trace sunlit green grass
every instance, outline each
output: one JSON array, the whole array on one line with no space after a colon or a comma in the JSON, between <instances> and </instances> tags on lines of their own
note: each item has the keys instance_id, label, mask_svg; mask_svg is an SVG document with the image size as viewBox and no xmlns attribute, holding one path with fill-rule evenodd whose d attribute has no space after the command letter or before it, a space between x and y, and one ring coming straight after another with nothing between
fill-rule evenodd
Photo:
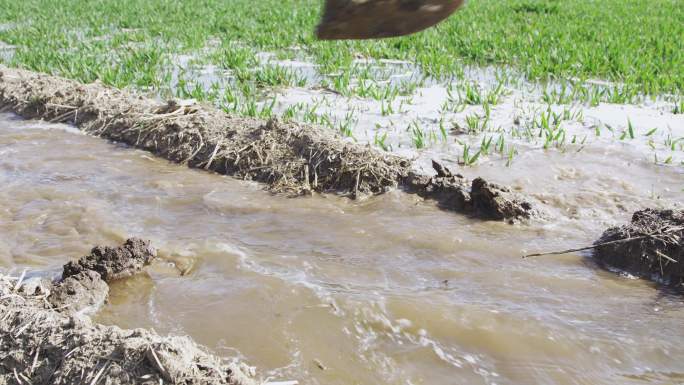
<instances>
[{"instance_id":1,"label":"sunlit green grass","mask_svg":"<svg viewBox=\"0 0 684 385\"><path fill-rule=\"evenodd\" d=\"M281 51L282 56L294 56L298 52L287 48L298 47L328 72L349 68L355 57L404 59L417 63L426 74L439 78L457 75L464 63L507 65L518 69L531 78L599 78L618 82L644 93L680 93L684 86L684 3L680 0L655 0L647 3L642 0L472 0L450 20L438 27L414 36L369 42L316 42L312 33L320 11L321 0L215 0L193 1L143 0L62 0L0 0L0 22L18 26L0 33L0 39L19 48L12 64L71 77L84 81L99 79L116 86L159 87L164 81L157 73L167 52L188 52L203 49L211 39L220 41L210 60L229 68L241 68L254 65L254 53L261 51Z\"/></svg>"},{"instance_id":2,"label":"sunlit green grass","mask_svg":"<svg viewBox=\"0 0 684 385\"><path fill-rule=\"evenodd\" d=\"M491 109L524 83L532 82L538 92L529 93L547 108L509 131L513 138L542 142L544 148L563 148L570 143L581 148L587 137L568 136L560 122L582 119L581 111L572 106L577 102L593 107L601 103L636 103L647 97L664 97L673 104L672 113L681 114L684 108L684 1L680 0L538 0L472 0L444 24L412 36L375 41L316 42L313 34L323 0L214 0L192 1L150 0L0 0L0 40L17 48L11 60L0 58L5 64L68 77L84 82L99 81L118 88L127 87L163 97L191 98L212 103L230 114L267 118L275 115L279 88L302 87L330 90L345 97L358 97L379 102L381 117L403 113L418 88L431 82L442 82L449 96L440 107L442 117L438 127L428 127L417 121L410 121L406 129L415 149L447 142L449 125L443 118L475 105L481 109L467 114L457 130L472 135L484 135L478 148L462 142L461 164L474 165L480 157L497 153L511 162L517 150L506 142L501 127L494 127L490 118ZM287 120L292 119L328 127L352 138L358 119L353 109L337 119L317 102L291 104L277 114ZM304 72L262 61L265 53L278 60L293 59L315 63L317 67ZM488 66L492 78L482 83L467 76L468 68ZM391 150L386 133L376 132L372 144L385 150ZM207 80L200 80L197 71L210 66L217 72ZM683 145L679 138L665 145L673 151ZM409 71L410 77L390 81L391 75ZM620 140L634 138L633 129L622 132ZM552 112L551 105L565 105L562 114ZM401 64L383 64L381 59L400 60ZM179 56L190 58L182 67Z\"/></svg>"},{"instance_id":3,"label":"sunlit green grass","mask_svg":"<svg viewBox=\"0 0 684 385\"><path fill-rule=\"evenodd\" d=\"M513 65L531 78L599 78L619 82L645 93L678 93L684 86L684 3L680 0L657 0L646 3L641 0L472 0L454 17L440 26L415 36L369 42L315 42L313 32L322 2L311 0L209 0L198 2L177 2L165 0L63 0L0 0L0 22L19 26L0 33L0 39L20 48L12 64L73 77L85 81L99 79L117 86L158 86L163 79L155 79L154 69L161 65L164 53L199 50L211 39L219 39L221 48L213 56L216 63L232 68L252 64L254 51L277 51L297 46L329 71L349 67L356 56L402 59L416 62L426 74L436 77L448 77L458 73L464 63Z\"/></svg>"}]
</instances>

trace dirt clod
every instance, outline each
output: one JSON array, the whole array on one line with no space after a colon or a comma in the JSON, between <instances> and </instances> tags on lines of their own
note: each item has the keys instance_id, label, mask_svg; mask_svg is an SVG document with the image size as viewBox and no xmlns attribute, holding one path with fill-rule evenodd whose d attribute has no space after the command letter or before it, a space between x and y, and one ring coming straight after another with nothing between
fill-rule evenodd
<instances>
[{"instance_id":1,"label":"dirt clod","mask_svg":"<svg viewBox=\"0 0 684 385\"><path fill-rule=\"evenodd\" d=\"M671 286L681 288L684 281L684 210L665 210L645 209L634 213L630 223L622 226L608 228L595 243L596 247L594 257L604 265L620 269L644 278L653 279Z\"/></svg>"},{"instance_id":2,"label":"dirt clod","mask_svg":"<svg viewBox=\"0 0 684 385\"><path fill-rule=\"evenodd\" d=\"M84 309L95 307L104 302L108 291L103 275L110 279L122 278L139 271L155 253L147 241L132 238L118 248L95 247L91 254L65 267L65 276L54 284L44 279L31 279L17 287L17 280L0 274L0 384L107 384L111 385L172 383L177 384L207 384L255 385L252 368L233 362L227 362L206 352L187 337L161 337L154 332L141 329L125 330L117 327L94 324L84 313ZM132 261L124 261L127 256Z\"/></svg>"},{"instance_id":3,"label":"dirt clod","mask_svg":"<svg viewBox=\"0 0 684 385\"><path fill-rule=\"evenodd\" d=\"M110 281L131 276L138 273L156 257L156 252L150 245L148 241L136 238L130 238L122 246L113 248L105 246L98 246L93 248L90 254L85 256L74 262L70 262L64 265L63 274L64 279L78 274L84 271L93 271L98 273L104 281Z\"/></svg>"},{"instance_id":4,"label":"dirt clod","mask_svg":"<svg viewBox=\"0 0 684 385\"><path fill-rule=\"evenodd\" d=\"M533 213L532 205L528 202L520 198L507 187L488 182L481 178L477 178L473 180L470 193L471 197L472 210L479 216L483 218L497 220L516 218L530 218Z\"/></svg>"},{"instance_id":5,"label":"dirt clod","mask_svg":"<svg viewBox=\"0 0 684 385\"><path fill-rule=\"evenodd\" d=\"M432 164L437 175L430 177L419 174L411 173L405 182L408 190L428 199L436 200L442 208L467 214L479 218L489 220L512 220L533 217L536 213L531 204L506 187L488 182L481 178L477 178L470 182L460 174L453 174L449 169L434 160Z\"/></svg>"},{"instance_id":6,"label":"dirt clod","mask_svg":"<svg viewBox=\"0 0 684 385\"><path fill-rule=\"evenodd\" d=\"M61 282L54 285L48 297L48 301L54 308L64 312L85 313L94 313L107 299L109 288L107 284L98 273L92 270L85 270L64 278Z\"/></svg>"}]
</instances>

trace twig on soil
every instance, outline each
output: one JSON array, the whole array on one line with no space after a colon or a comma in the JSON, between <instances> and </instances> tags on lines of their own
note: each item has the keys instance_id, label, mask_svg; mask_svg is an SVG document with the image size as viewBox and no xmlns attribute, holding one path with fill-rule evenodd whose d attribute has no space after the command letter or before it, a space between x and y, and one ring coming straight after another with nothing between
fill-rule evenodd
<instances>
[{"instance_id":1,"label":"twig on soil","mask_svg":"<svg viewBox=\"0 0 684 385\"><path fill-rule=\"evenodd\" d=\"M28 270L24 269L15 286L13 290L13 292L17 292L20 288L23 282L23 278L24 279L27 272L27 271Z\"/></svg>"},{"instance_id":2,"label":"twig on soil","mask_svg":"<svg viewBox=\"0 0 684 385\"><path fill-rule=\"evenodd\" d=\"M561 255L576 252L594 249L604 246L614 244L622 243L637 240L649 238L653 238L658 239L656 235L671 233L680 231L684 231L684 227L674 227L669 229L656 232L635 237L630 237L612 241L601 243L596 244L589 246L558 251L528 254L522 256L523 259L540 256L557 255ZM671 258L665 258L676 263L677 261Z\"/></svg>"},{"instance_id":3,"label":"twig on soil","mask_svg":"<svg viewBox=\"0 0 684 385\"><path fill-rule=\"evenodd\" d=\"M22 385L23 383L20 379L17 373L16 368L13 368L13 373L16 380L19 385Z\"/></svg>"},{"instance_id":4,"label":"twig on soil","mask_svg":"<svg viewBox=\"0 0 684 385\"><path fill-rule=\"evenodd\" d=\"M46 102L45 105L47 107L54 107L59 108L70 109L74 110L80 108L76 106L65 105L53 103Z\"/></svg>"},{"instance_id":5,"label":"twig on soil","mask_svg":"<svg viewBox=\"0 0 684 385\"><path fill-rule=\"evenodd\" d=\"M83 346L84 345L80 345L72 349L72 350L65 354L64 359L68 358L70 356Z\"/></svg>"},{"instance_id":6,"label":"twig on soil","mask_svg":"<svg viewBox=\"0 0 684 385\"><path fill-rule=\"evenodd\" d=\"M217 153L219 148L222 143L218 141L209 159L204 167L205 170L209 170Z\"/></svg>"},{"instance_id":7,"label":"twig on soil","mask_svg":"<svg viewBox=\"0 0 684 385\"><path fill-rule=\"evenodd\" d=\"M545 252L541 253L536 253L524 255L521 257L524 259L532 257L544 256L553 255L561 255L576 252L594 249L599 247L605 245L624 242L629 240L640 239L638 238L627 238L629 239L624 239L616 241L613 241L601 244L578 248L568 249L560 251ZM644 238L643 236L639 238Z\"/></svg>"},{"instance_id":8,"label":"twig on soil","mask_svg":"<svg viewBox=\"0 0 684 385\"><path fill-rule=\"evenodd\" d=\"M655 251L660 257L664 258L669 261L675 263L679 262L670 257L663 253L658 250L655 250Z\"/></svg>"},{"instance_id":9,"label":"twig on soil","mask_svg":"<svg viewBox=\"0 0 684 385\"><path fill-rule=\"evenodd\" d=\"M93 379L90 384L90 385L94 385L96 384L103 373L109 366L110 363L108 362L103 365L103 366Z\"/></svg>"},{"instance_id":10,"label":"twig on soil","mask_svg":"<svg viewBox=\"0 0 684 385\"><path fill-rule=\"evenodd\" d=\"M33 362L29 372L30 375L32 376L38 363L38 360L40 351L40 347L39 345L36 349L36 350Z\"/></svg>"},{"instance_id":11,"label":"twig on soil","mask_svg":"<svg viewBox=\"0 0 684 385\"><path fill-rule=\"evenodd\" d=\"M157 355L152 347L153 346L149 346L148 351L151 355L153 359L154 364L157 366L157 369L162 376L162 377L166 379L170 379L172 378L166 369L162 364Z\"/></svg>"},{"instance_id":12,"label":"twig on soil","mask_svg":"<svg viewBox=\"0 0 684 385\"><path fill-rule=\"evenodd\" d=\"M71 110L59 115L54 118L49 120L50 123L61 123L67 121L71 115L75 115L78 111Z\"/></svg>"},{"instance_id":13,"label":"twig on soil","mask_svg":"<svg viewBox=\"0 0 684 385\"><path fill-rule=\"evenodd\" d=\"M14 338L18 338L24 331L30 327L34 320L32 319L27 322L14 334Z\"/></svg>"}]
</instances>

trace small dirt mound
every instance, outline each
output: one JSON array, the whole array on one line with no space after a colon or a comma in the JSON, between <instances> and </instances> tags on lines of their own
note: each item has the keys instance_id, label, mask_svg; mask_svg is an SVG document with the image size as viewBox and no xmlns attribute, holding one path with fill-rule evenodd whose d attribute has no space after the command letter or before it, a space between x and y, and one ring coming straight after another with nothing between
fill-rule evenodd
<instances>
[{"instance_id":1,"label":"small dirt mound","mask_svg":"<svg viewBox=\"0 0 684 385\"><path fill-rule=\"evenodd\" d=\"M148 241L135 238L130 238L123 245L115 248L104 246L98 246L92 249L90 254L81 258L77 261L68 263L64 265L63 274L64 279L89 270L97 272L104 281L109 281L128 277L138 273L156 257L156 250L151 247Z\"/></svg>"},{"instance_id":2,"label":"small dirt mound","mask_svg":"<svg viewBox=\"0 0 684 385\"><path fill-rule=\"evenodd\" d=\"M647 209L635 212L629 224L608 229L602 235L595 243L595 258L604 265L620 269L647 279L652 279L681 289L684 282L684 210L661 210Z\"/></svg>"},{"instance_id":3,"label":"small dirt mound","mask_svg":"<svg viewBox=\"0 0 684 385\"><path fill-rule=\"evenodd\" d=\"M102 277L102 271L110 279L128 276L141 270L142 266L152 258L154 251L146 241L131 239L119 248L94 248L92 253L77 262L65 265L65 276L54 284L44 279L18 280L0 275L0 384L93 384L98 383L114 385L134 384L212 384L255 385L251 368L235 363L228 363L206 352L187 337L162 337L153 332L141 329L125 330L117 327L94 324L83 313L85 308L99 306L107 297L108 287ZM123 260L127 256L133 259L130 263ZM97 271L84 267L93 266Z\"/></svg>"},{"instance_id":4,"label":"small dirt mound","mask_svg":"<svg viewBox=\"0 0 684 385\"><path fill-rule=\"evenodd\" d=\"M61 281L53 285L48 292L47 299L54 309L64 313L87 314L95 313L105 302L108 296L109 288L107 284L96 271L89 270L85 270L62 279Z\"/></svg>"},{"instance_id":5,"label":"small dirt mound","mask_svg":"<svg viewBox=\"0 0 684 385\"><path fill-rule=\"evenodd\" d=\"M90 254L83 257L76 261L69 262L63 266L63 271L61 280L53 285L47 298L48 302L56 309L64 312L81 313L94 313L107 299L109 289L107 282L132 276L138 273L156 257L156 250L151 247L148 241L132 237L119 247L98 246L92 249Z\"/></svg>"},{"instance_id":6,"label":"small dirt mound","mask_svg":"<svg viewBox=\"0 0 684 385\"><path fill-rule=\"evenodd\" d=\"M481 178L477 178L470 182L460 174L453 174L449 169L437 162L433 161L433 167L436 173L433 177L416 174L410 174L405 183L409 191L416 193L424 198L436 200L442 208L467 214L481 219L494 220L514 220L534 217L536 213L531 204L506 187L488 182Z\"/></svg>"}]
</instances>

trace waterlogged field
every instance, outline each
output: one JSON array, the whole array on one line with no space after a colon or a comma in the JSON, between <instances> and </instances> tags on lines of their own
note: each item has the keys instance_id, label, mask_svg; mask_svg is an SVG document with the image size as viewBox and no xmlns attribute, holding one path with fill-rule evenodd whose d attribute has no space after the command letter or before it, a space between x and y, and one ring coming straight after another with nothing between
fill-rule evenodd
<instances>
[{"instance_id":1,"label":"waterlogged field","mask_svg":"<svg viewBox=\"0 0 684 385\"><path fill-rule=\"evenodd\" d=\"M684 73L684 4L677 0L659 0L646 5L641 1L564 1L530 0L500 1L472 0L445 24L413 36L376 41L316 42L313 33L322 5L320 1L232 1L172 2L156 0L136 1L1 1L0 14L0 59L4 63L90 82L97 80L119 88L131 88L164 98L177 97L211 103L232 114L297 120L326 127L359 142L425 159L440 156L444 161L469 166L494 157L509 166L522 150L553 148L579 150L590 142L634 141L654 163L670 164L683 162L684 134L674 126L682 125ZM623 112L614 105L639 105Z\"/></svg>"},{"instance_id":2,"label":"waterlogged field","mask_svg":"<svg viewBox=\"0 0 684 385\"><path fill-rule=\"evenodd\" d=\"M665 93L680 91L684 86L684 55L682 48L684 6L678 0L656 0L646 5L639 0L579 1L520 0L499 1L473 0L455 17L441 26L415 36L371 42L315 42L313 32L322 3L317 0L267 0L256 3L248 0L188 2L172 2L159 0L97 1L69 0L60 2L33 0L18 2L2 0L0 18L6 24L1 39L19 47L15 63L39 70L59 73L85 81L99 80L117 86L160 87L168 78L158 76L169 62L168 53L192 53L198 63L211 63L222 69L234 71L238 81L253 80L256 86L297 84L304 79L270 68L253 71L259 52L272 52L282 59L305 58L321 66L320 73L331 75L338 71L361 78L370 76L354 66L356 58L409 60L416 63L425 77L448 78L461 75L463 63L513 65L532 78L598 78L620 82L627 88L625 97L634 92ZM338 92L347 91L343 80L331 84Z\"/></svg>"},{"instance_id":3,"label":"waterlogged field","mask_svg":"<svg viewBox=\"0 0 684 385\"><path fill-rule=\"evenodd\" d=\"M151 327L163 333L188 334L221 355L242 357L272 381L296 379L302 384L446 384L456 378L470 384L672 384L683 380L681 298L657 291L645 282L599 270L584 253L522 260L520 254L588 245L609 225L626 222L638 209L681 207L684 183L684 2L680 0L471 0L447 22L414 36L375 41L318 42L313 35L322 0L215 0L193 1L141 0L0 0L0 63L125 89L161 99L193 99L237 115L312 123L356 142L411 157L417 169L429 169L433 158L467 177L480 176L522 191L544 216L523 226L477 221L438 209L414 196L392 192L377 199L354 201L326 195L294 200L259 192L260 186L178 167L142 153L69 131L70 127L22 121L8 114L0 116L0 165L0 221L0 267L35 266L51 270L95 244L114 244L131 235L152 239L167 259L188 267L186 277L158 266L148 275L116 284L97 320L132 328Z\"/></svg>"}]
</instances>

